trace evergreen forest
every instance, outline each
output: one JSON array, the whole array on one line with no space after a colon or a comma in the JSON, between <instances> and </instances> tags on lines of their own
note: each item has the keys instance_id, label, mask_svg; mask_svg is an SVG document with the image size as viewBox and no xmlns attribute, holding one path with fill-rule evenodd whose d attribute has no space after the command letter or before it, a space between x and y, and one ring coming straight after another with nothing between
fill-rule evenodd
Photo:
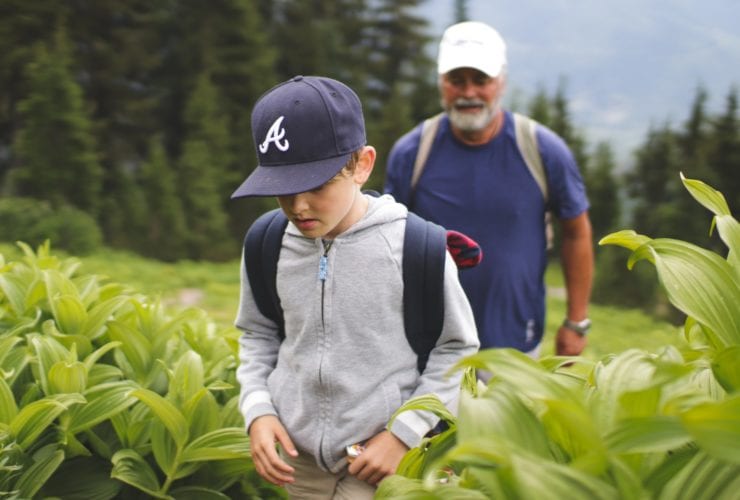
<instances>
[{"instance_id":1,"label":"evergreen forest","mask_svg":"<svg viewBox=\"0 0 740 500\"><path fill-rule=\"evenodd\" d=\"M54 246L82 254L104 244L166 261L191 260L227 261L238 257L245 228L274 201L268 200L229 200L229 195L254 167L255 157L249 124L252 105L264 90L297 74L325 75L341 80L357 91L363 103L369 142L378 148L378 163L368 188L382 189L386 153L398 137L439 109L434 58L436 40L429 36L429 21L418 15L424 0L95 0L4 0L0 5L0 181L0 233L5 241L23 240L36 245L51 235ZM707 232L705 213L682 187L679 172L715 186L724 193L732 214L740 210L740 131L737 88L728 89L722 111L715 115L707 111L708 92L698 87L693 103L687 103L683 125L651 127L627 169L617 164L610 143L590 144L570 115L566 87L562 85L510 103L510 107L526 113L560 134L573 149L588 185L595 242L610 232L629 226L639 232L683 240L724 252L718 237ZM660 297L651 267L625 274L623 258L599 247L594 300L672 315L668 302ZM465 2L457 2L453 22L465 18Z\"/></svg>"}]
</instances>

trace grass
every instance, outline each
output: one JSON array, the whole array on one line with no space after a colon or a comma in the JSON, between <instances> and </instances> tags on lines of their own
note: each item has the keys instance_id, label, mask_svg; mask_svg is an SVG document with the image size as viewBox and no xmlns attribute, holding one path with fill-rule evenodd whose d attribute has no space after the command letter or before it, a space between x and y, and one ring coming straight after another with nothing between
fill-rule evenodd
<instances>
[{"instance_id":1,"label":"grass","mask_svg":"<svg viewBox=\"0 0 740 500\"><path fill-rule=\"evenodd\" d=\"M105 276L114 281L125 284L140 292L153 297L158 297L175 308L194 305L205 310L215 322L224 327L231 327L238 306L240 264L238 260L222 263L183 261L175 263L164 263L141 257L129 252L106 249L91 255L79 258L81 262L80 272ZM589 336L589 343L583 355L591 359L599 359L608 354L621 352L630 348L639 348L654 352L666 345L681 345L681 329L666 322L659 321L638 310L623 309L592 304L588 311L594 325ZM548 309L546 332L542 351L545 355L553 353L554 335L565 314L565 300L555 293L547 298ZM546 280L549 289L562 289L563 281L559 266L551 265L548 269ZM0 243L0 254L4 255L6 261L20 259L21 253L17 246ZM62 251L52 251L61 258L68 256Z\"/></svg>"}]
</instances>

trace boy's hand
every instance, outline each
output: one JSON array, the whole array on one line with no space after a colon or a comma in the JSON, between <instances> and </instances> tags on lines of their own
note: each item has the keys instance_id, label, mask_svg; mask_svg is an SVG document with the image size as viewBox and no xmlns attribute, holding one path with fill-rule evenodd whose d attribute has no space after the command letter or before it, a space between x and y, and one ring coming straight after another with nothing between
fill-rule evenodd
<instances>
[{"instance_id":1,"label":"boy's hand","mask_svg":"<svg viewBox=\"0 0 740 500\"><path fill-rule=\"evenodd\" d=\"M295 458L298 454L286 430L278 418L273 415L265 415L254 420L249 429L251 455L257 471L264 479L279 486L284 486L285 483L291 483L295 480L292 474L295 469L282 460L277 452L275 444L279 443L285 452Z\"/></svg>"},{"instance_id":2,"label":"boy's hand","mask_svg":"<svg viewBox=\"0 0 740 500\"><path fill-rule=\"evenodd\" d=\"M387 476L394 474L399 463L408 450L407 446L389 431L384 430L366 442L362 452L350 465L348 470L350 474L372 485L376 485Z\"/></svg>"}]
</instances>

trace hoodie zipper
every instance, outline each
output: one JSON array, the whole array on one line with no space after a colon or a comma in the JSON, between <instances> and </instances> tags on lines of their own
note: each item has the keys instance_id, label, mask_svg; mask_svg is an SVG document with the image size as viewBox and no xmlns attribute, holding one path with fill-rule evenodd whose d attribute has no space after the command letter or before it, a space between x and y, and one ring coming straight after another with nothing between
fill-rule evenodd
<instances>
[{"instance_id":1,"label":"hoodie zipper","mask_svg":"<svg viewBox=\"0 0 740 500\"><path fill-rule=\"evenodd\" d=\"M325 311L325 290L326 280L328 276L328 253L333 243L333 240L322 240L323 247L324 251L320 258L319 263L318 277L321 282L321 315L323 334L326 335L326 327L324 311ZM322 430L319 446L319 459L326 467L326 461L323 456L324 430ZM322 373L324 352L323 351L319 363L319 384L323 389L323 380ZM324 428L325 429L326 423L324 421Z\"/></svg>"}]
</instances>

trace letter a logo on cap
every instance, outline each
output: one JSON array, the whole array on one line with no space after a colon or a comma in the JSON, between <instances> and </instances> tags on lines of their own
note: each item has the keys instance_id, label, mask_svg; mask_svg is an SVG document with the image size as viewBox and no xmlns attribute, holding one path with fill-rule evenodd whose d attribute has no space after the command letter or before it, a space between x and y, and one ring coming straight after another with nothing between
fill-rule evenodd
<instances>
[{"instance_id":1,"label":"letter a logo on cap","mask_svg":"<svg viewBox=\"0 0 740 500\"><path fill-rule=\"evenodd\" d=\"M266 153L269 147L270 143L274 143L277 148L281 151L287 151L289 147L289 143L287 139L283 141L282 140L286 133L285 129L280 127L285 116L280 116L270 127L263 142L260 144L259 149L262 154Z\"/></svg>"}]
</instances>

